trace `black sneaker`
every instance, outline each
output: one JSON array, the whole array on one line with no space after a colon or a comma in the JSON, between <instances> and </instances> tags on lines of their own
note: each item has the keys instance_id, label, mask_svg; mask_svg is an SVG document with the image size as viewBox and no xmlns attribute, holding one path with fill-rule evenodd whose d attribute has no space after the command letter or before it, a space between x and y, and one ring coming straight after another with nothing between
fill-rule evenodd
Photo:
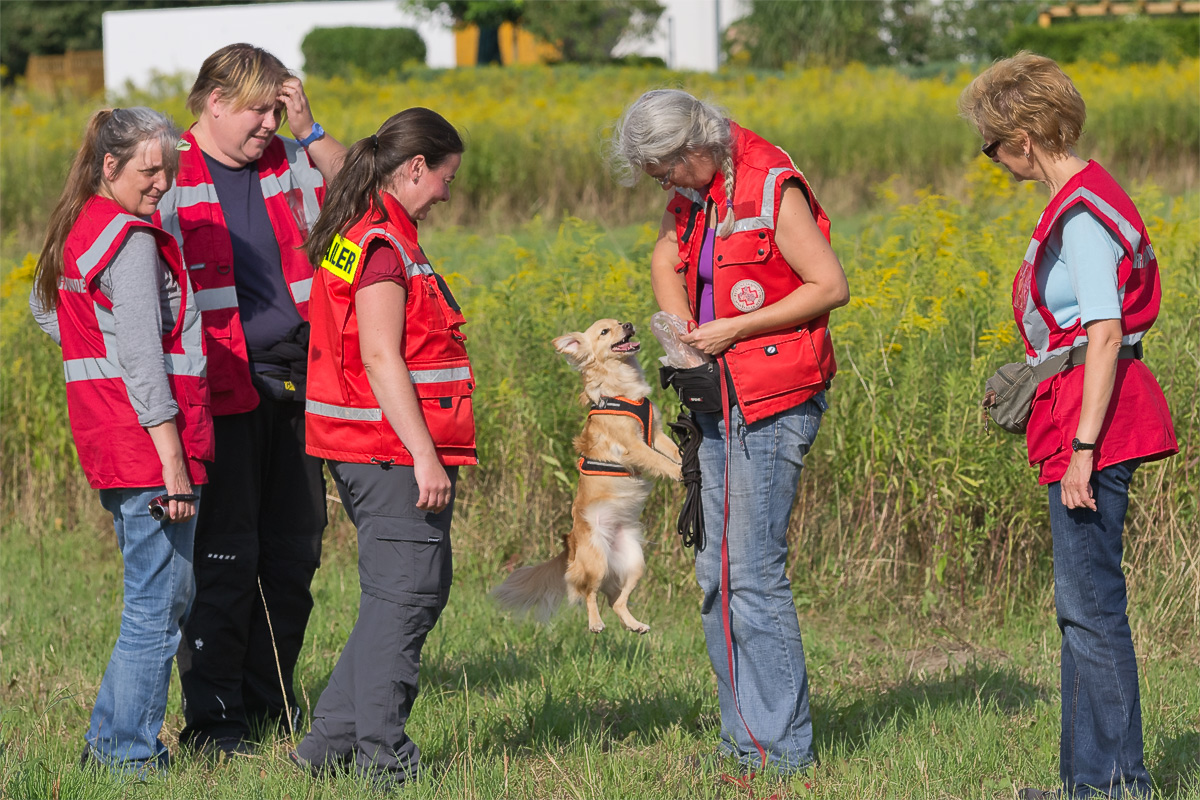
<instances>
[{"instance_id":1,"label":"black sneaker","mask_svg":"<svg viewBox=\"0 0 1200 800\"><path fill-rule=\"evenodd\" d=\"M1063 796L1059 790L1044 790L1028 787L1021 789L1018 793L1019 800L1057 800Z\"/></svg>"},{"instance_id":2,"label":"black sneaker","mask_svg":"<svg viewBox=\"0 0 1200 800\"><path fill-rule=\"evenodd\" d=\"M230 736L208 739L194 746L194 751L199 755L218 760L236 757L248 757L256 755L256 749L252 743L239 737Z\"/></svg>"}]
</instances>

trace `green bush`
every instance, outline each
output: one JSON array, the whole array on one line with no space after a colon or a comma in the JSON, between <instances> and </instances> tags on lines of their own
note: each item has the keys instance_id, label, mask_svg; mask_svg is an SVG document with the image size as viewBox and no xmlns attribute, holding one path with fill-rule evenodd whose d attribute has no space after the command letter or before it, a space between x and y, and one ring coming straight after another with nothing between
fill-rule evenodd
<instances>
[{"instance_id":1,"label":"green bush","mask_svg":"<svg viewBox=\"0 0 1200 800\"><path fill-rule=\"evenodd\" d=\"M310 76L332 77L351 74L356 71L375 76L387 75L412 62L423 64L426 56L426 45L415 30L404 28L339 27L313 29L304 39L300 47L305 59L305 73Z\"/></svg>"},{"instance_id":2,"label":"green bush","mask_svg":"<svg viewBox=\"0 0 1200 800\"><path fill-rule=\"evenodd\" d=\"M1105 55L1114 56L1119 63L1156 63L1160 61L1176 62L1184 58L1200 55L1200 19L1129 17L1102 19L1066 20L1045 29L1036 25L1016 26L1005 39L1006 47L1011 52L1026 49L1048 56L1063 64L1085 60L1102 60Z\"/></svg>"}]
</instances>

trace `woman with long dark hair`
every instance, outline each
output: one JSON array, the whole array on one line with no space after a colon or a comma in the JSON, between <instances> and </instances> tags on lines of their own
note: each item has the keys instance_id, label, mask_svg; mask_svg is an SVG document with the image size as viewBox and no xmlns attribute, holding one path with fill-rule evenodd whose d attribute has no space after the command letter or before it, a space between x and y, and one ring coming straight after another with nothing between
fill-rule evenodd
<instances>
[{"instance_id":1,"label":"woman with long dark hair","mask_svg":"<svg viewBox=\"0 0 1200 800\"><path fill-rule=\"evenodd\" d=\"M171 236L148 221L176 171L178 132L167 117L149 108L100 110L92 117L55 210L37 268L31 303L39 323L62 347L70 423L81 466L112 516L124 564L124 608L119 634L91 716L83 758L117 769L141 772L166 768L169 752L158 736L163 724L172 661L180 638L180 626L193 597L192 552L199 487L207 479L202 461L213 458L213 434L199 314L177 244Z\"/></svg>"},{"instance_id":2,"label":"woman with long dark hair","mask_svg":"<svg viewBox=\"0 0 1200 800\"><path fill-rule=\"evenodd\" d=\"M458 466L476 463L474 425L471 402L474 380L459 328L465 321L447 285L432 269L418 242L417 225L435 204L446 201L465 146L446 119L425 108L412 108L390 117L377 132L350 147L340 174L331 183L322 212L306 244L316 270L310 302L310 339L306 428L308 453L326 459L345 508L358 533L361 594L357 623L314 711L311 731L289 757L314 775L339 765L387 785L410 781L419 766L419 749L404 729L417 695L421 648L448 600L452 574L450 528Z\"/></svg>"}]
</instances>

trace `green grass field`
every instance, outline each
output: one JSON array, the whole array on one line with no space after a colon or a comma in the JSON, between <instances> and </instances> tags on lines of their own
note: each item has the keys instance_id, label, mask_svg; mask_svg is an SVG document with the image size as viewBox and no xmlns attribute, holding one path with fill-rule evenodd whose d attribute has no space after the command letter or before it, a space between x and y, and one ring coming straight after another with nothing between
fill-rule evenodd
<instances>
[{"instance_id":1,"label":"green grass field","mask_svg":"<svg viewBox=\"0 0 1200 800\"><path fill-rule=\"evenodd\" d=\"M497 566L456 548L457 577L451 601L425 648L421 696L409 725L428 771L401 796L416 798L660 798L723 797L912 798L1011 798L1021 785L1051 785L1056 778L1058 723L1058 633L1054 626L1049 571L1041 575L1022 615L1005 619L972 607L915 615L901 605L863 604L848 591L805 606L801 616L809 667L818 764L809 776L788 781L767 774L755 780L752 794L693 770L686 759L714 748L718 723L714 684L698 623L698 593L680 560L664 553L678 546L661 534L649 542L650 573L635 596L635 610L653 629L641 638L612 626L598 637L587 633L584 611L569 606L546 628L498 614L484 595L503 576ZM311 781L287 762L288 737L268 736L258 755L215 764L183 757L165 779L141 783L98 777L77 767L83 732L120 616L120 561L97 502L94 530L69 534L7 526L3 533L0 566L6 579L0 614L4 672L0 796L18 798L306 798L379 796L350 777ZM1163 798L1200 798L1198 643L1142 635L1144 592L1135 592L1131 609L1140 662L1148 764ZM358 594L351 530L334 504L335 518L315 585L316 607L297 675L306 711L321 691L354 620ZM163 737L171 745L182 724L175 681ZM801 599L814 588L798 573L794 584Z\"/></svg>"}]
</instances>

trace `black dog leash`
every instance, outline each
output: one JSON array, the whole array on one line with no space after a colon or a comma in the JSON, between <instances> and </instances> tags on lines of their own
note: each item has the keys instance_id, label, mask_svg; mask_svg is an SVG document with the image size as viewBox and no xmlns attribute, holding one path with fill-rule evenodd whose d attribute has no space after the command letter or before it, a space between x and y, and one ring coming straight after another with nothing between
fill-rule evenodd
<instances>
[{"instance_id":1,"label":"black dog leash","mask_svg":"<svg viewBox=\"0 0 1200 800\"><path fill-rule=\"evenodd\" d=\"M668 427L680 448L681 458L681 472L686 491L685 499L677 523L677 532L681 535L683 547L695 547L697 553L705 549L705 538L703 514L701 499L701 474L698 452L702 439L702 435L691 412L683 411L675 423L669 423Z\"/></svg>"}]
</instances>

